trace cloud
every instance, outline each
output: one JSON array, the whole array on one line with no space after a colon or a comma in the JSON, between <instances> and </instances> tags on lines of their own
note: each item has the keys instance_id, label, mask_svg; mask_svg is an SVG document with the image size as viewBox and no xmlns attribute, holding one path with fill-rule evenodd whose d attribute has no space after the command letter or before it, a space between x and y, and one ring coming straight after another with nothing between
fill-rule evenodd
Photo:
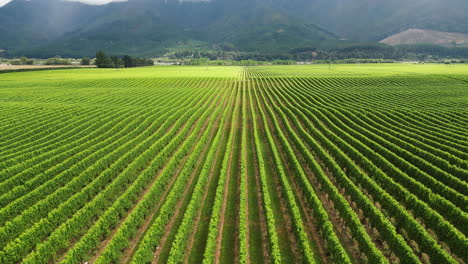
<instances>
[{"instance_id":1,"label":"cloud","mask_svg":"<svg viewBox=\"0 0 468 264\"><path fill-rule=\"evenodd\" d=\"M68 1L75 2L79 2L91 5L103 5L108 4L112 2L125 2L128 0L66 0Z\"/></svg>"},{"instance_id":2,"label":"cloud","mask_svg":"<svg viewBox=\"0 0 468 264\"><path fill-rule=\"evenodd\" d=\"M68 1L81 2L86 4L95 5L102 5L107 4L113 2L124 2L128 0L65 0ZM4 6L5 5L11 1L13 0L0 0L0 7Z\"/></svg>"},{"instance_id":3,"label":"cloud","mask_svg":"<svg viewBox=\"0 0 468 264\"><path fill-rule=\"evenodd\" d=\"M1 7L8 3L9 2L11 1L9 0L0 0L0 7Z\"/></svg>"}]
</instances>

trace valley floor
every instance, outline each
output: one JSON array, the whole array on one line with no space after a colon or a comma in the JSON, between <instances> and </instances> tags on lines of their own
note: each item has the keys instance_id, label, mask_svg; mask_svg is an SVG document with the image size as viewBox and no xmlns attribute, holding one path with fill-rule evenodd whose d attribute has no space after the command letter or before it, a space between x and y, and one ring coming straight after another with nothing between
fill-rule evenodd
<instances>
[{"instance_id":1,"label":"valley floor","mask_svg":"<svg viewBox=\"0 0 468 264\"><path fill-rule=\"evenodd\" d=\"M82 69L0 74L0 263L349 263L468 263L468 66L396 65L332 65L241 67L188 67L176 66L127 69Z\"/></svg>"}]
</instances>

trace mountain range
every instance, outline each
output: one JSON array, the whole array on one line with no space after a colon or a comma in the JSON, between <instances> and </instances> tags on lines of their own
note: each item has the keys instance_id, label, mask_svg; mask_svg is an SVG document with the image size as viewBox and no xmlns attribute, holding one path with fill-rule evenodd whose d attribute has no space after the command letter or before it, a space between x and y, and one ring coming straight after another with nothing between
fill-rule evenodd
<instances>
[{"instance_id":1,"label":"mountain range","mask_svg":"<svg viewBox=\"0 0 468 264\"><path fill-rule=\"evenodd\" d=\"M411 28L417 28L449 32L468 33L468 1L464 0L323 0L213 0L209 1L147 0L132 0L100 6L87 5L82 3L59 0L14 0L0 8L0 50L6 50L9 54L33 56L89 56L99 49L107 50L112 53L145 56L154 56L163 54L174 49L189 49L193 48L266 53L278 53L303 47L326 48L356 42L377 42L388 37Z\"/></svg>"}]
</instances>

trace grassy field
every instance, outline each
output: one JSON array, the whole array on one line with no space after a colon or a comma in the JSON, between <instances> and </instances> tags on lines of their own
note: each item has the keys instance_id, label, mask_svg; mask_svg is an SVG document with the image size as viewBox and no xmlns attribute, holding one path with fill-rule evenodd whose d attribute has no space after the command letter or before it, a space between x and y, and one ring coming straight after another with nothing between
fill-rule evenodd
<instances>
[{"instance_id":1,"label":"grassy field","mask_svg":"<svg viewBox=\"0 0 468 264\"><path fill-rule=\"evenodd\" d=\"M468 263L468 66L391 64L363 65L266 66L258 67L193 67L175 66L126 69L77 69L0 74L0 263L303 263Z\"/></svg>"}]
</instances>

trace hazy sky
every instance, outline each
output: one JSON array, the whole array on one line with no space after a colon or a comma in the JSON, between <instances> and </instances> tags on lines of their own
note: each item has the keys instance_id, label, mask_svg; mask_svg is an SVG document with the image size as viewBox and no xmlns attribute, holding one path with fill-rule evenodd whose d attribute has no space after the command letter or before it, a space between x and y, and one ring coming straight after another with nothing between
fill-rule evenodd
<instances>
[{"instance_id":1,"label":"hazy sky","mask_svg":"<svg viewBox=\"0 0 468 264\"><path fill-rule=\"evenodd\" d=\"M67 1L71 1L82 2L88 4L99 5L106 4L112 2L122 2L127 0L69 0ZM0 7L6 4L13 0L0 0Z\"/></svg>"},{"instance_id":2,"label":"hazy sky","mask_svg":"<svg viewBox=\"0 0 468 264\"><path fill-rule=\"evenodd\" d=\"M0 0L0 6L2 6L9 2L11 0Z\"/></svg>"}]
</instances>

